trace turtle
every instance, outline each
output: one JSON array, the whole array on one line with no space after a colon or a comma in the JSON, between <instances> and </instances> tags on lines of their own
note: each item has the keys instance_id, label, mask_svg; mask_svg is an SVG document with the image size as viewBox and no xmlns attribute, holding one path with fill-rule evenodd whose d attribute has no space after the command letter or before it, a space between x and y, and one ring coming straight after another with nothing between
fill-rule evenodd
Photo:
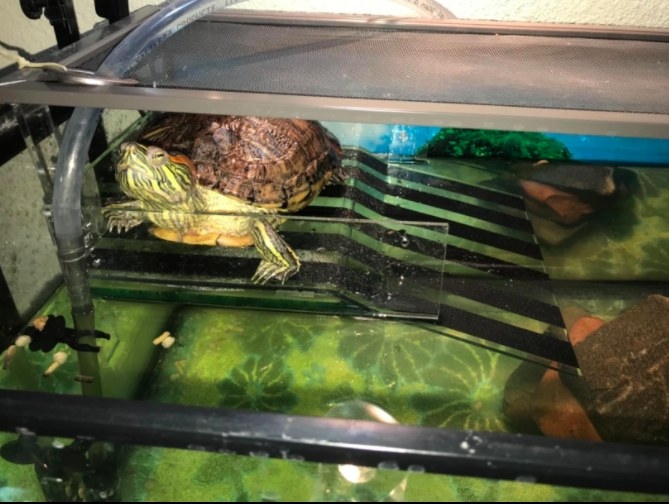
<instances>
[{"instance_id":1,"label":"turtle","mask_svg":"<svg viewBox=\"0 0 669 504\"><path fill-rule=\"evenodd\" d=\"M159 239L189 244L229 247L255 247L262 259L251 280L255 284L265 284L271 280L284 282L299 271L301 263L297 254L277 232L286 215L300 211L312 202L326 185L345 182L342 148L338 138L317 121L309 120L245 116L168 113L151 122L135 139L120 144L120 157L115 170L115 177L129 201L108 204L102 210L110 232L127 230L147 221L151 223L150 233Z\"/></svg>"}]
</instances>

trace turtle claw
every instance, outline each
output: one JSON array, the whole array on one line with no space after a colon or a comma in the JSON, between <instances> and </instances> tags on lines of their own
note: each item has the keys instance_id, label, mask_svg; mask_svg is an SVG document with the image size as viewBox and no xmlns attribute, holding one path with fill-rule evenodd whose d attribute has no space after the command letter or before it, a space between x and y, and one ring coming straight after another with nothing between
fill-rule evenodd
<instances>
[{"instance_id":1,"label":"turtle claw","mask_svg":"<svg viewBox=\"0 0 669 504\"><path fill-rule=\"evenodd\" d=\"M265 220L258 220L253 223L252 234L256 247L262 258L261 262L252 278L252 282L258 284L263 285L273 279L279 280L283 285L287 279L297 273L300 268L300 260L296 253L289 246L279 235L276 230L270 223Z\"/></svg>"},{"instance_id":2,"label":"turtle claw","mask_svg":"<svg viewBox=\"0 0 669 504\"><path fill-rule=\"evenodd\" d=\"M124 221L117 221L113 220L109 222L108 229L112 234L115 230L119 234L124 233L141 223L137 223Z\"/></svg>"},{"instance_id":3,"label":"turtle claw","mask_svg":"<svg viewBox=\"0 0 669 504\"><path fill-rule=\"evenodd\" d=\"M295 265L289 265L283 264L279 265L266 260L262 260L255 273L252 278L252 282L258 284L263 285L267 284L270 280L275 279L280 281L283 286L286 280L295 274L299 271L299 264Z\"/></svg>"},{"instance_id":4,"label":"turtle claw","mask_svg":"<svg viewBox=\"0 0 669 504\"><path fill-rule=\"evenodd\" d=\"M112 233L116 230L118 234L125 232L141 224L142 220L137 218L136 212L131 212L114 208L105 208L101 211L103 216L107 221L107 230Z\"/></svg>"}]
</instances>

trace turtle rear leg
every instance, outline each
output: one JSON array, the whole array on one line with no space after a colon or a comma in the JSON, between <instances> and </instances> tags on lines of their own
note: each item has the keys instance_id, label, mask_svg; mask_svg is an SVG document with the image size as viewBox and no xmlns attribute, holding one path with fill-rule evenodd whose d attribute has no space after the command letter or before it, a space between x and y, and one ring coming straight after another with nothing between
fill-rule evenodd
<instances>
[{"instance_id":1,"label":"turtle rear leg","mask_svg":"<svg viewBox=\"0 0 669 504\"><path fill-rule=\"evenodd\" d=\"M253 237L255 246L258 251L263 258L255 273L252 278L252 282L263 284L274 278L284 283L286 279L298 272L300 267L300 259L291 247L286 243L272 226L267 221L261 220L255 220L252 227L251 233Z\"/></svg>"},{"instance_id":2,"label":"turtle rear leg","mask_svg":"<svg viewBox=\"0 0 669 504\"><path fill-rule=\"evenodd\" d=\"M140 209L137 201L128 201L126 202L110 204L102 208L101 212L107 223L108 230L113 232L115 227L118 232L127 231L141 224L145 219L144 213Z\"/></svg>"}]
</instances>

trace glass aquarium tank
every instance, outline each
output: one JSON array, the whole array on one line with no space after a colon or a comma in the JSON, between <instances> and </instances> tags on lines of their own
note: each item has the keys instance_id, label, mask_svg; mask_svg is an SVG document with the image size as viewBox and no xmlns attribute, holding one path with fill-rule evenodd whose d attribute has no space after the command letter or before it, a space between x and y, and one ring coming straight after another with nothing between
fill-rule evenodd
<instances>
[{"instance_id":1,"label":"glass aquarium tank","mask_svg":"<svg viewBox=\"0 0 669 504\"><path fill-rule=\"evenodd\" d=\"M2 82L4 117L26 149L6 157L0 180L5 189L0 326L0 501L237 501L666 500L669 494L669 186L668 32L652 31L466 23L449 20L397 20L216 10L218 2L178 2L189 9L145 8L51 56L67 68L20 69Z\"/></svg>"}]
</instances>

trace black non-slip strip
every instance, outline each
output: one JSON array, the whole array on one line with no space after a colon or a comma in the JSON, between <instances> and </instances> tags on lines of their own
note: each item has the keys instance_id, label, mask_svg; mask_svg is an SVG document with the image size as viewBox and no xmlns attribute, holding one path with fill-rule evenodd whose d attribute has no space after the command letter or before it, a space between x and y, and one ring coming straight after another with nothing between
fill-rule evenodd
<instances>
[{"instance_id":1,"label":"black non-slip strip","mask_svg":"<svg viewBox=\"0 0 669 504\"><path fill-rule=\"evenodd\" d=\"M464 249L453 245L448 245L446 257L448 262L452 262L491 274L511 279L526 280L549 280L549 276L544 272L538 271L534 269L524 267L483 254Z\"/></svg>"},{"instance_id":2,"label":"black non-slip strip","mask_svg":"<svg viewBox=\"0 0 669 504\"><path fill-rule=\"evenodd\" d=\"M461 278L449 276L443 281L442 290L469 299L548 323L560 327L564 326L560 311L555 305L529 298L521 286L510 285L505 282L485 281L475 278ZM475 258L482 262L476 265L476 269L520 280L540 280L544 289L548 287L547 276L543 273L498 261L493 258L475 254L469 251L464 251L468 260ZM306 249L314 249L320 246L336 247L339 241L338 235L313 235L285 232L284 234L289 242L293 243L301 240L300 245ZM407 249L436 258L443 258L443 245L427 240L412 236L406 245ZM451 261L451 257L463 250L446 246L446 258ZM369 252L362 250L356 253L363 255ZM471 261L465 264L471 266ZM347 247L354 246L348 243Z\"/></svg>"},{"instance_id":3,"label":"black non-slip strip","mask_svg":"<svg viewBox=\"0 0 669 504\"><path fill-rule=\"evenodd\" d=\"M377 296L384 293L371 287L384 279L384 270L375 269L375 263L391 269L394 277L404 274L421 278L435 278L436 272L418 267L408 266L398 262L388 265L389 258L361 244L333 234L329 238L334 242L345 242L350 257L369 266L373 273L368 277L334 264L312 263L304 260L301 272L315 283L330 281L334 278L341 282L341 287L351 292L355 292L378 307L385 306L392 309L419 312L422 305L428 311L427 300L404 295L400 300L391 301ZM186 257L182 255L163 252L123 251L98 248L91 255L90 262L97 261L103 269L127 270L146 273L169 273L179 275L198 275L208 277L242 276L250 279L258 265L259 258L235 258L210 256ZM542 342L546 337L442 304L440 308L439 324L489 341L571 365L571 361L563 360L565 349L552 341ZM560 326L561 322L546 313L546 308L530 300L523 300L512 295L504 309ZM445 278L443 284L444 289L485 304L490 302L490 293L485 290L463 287L463 282L459 281L449 284L450 278ZM537 314L528 311L533 304L538 308ZM494 299L492 306L498 306ZM498 293L503 298L505 293Z\"/></svg>"},{"instance_id":4,"label":"black non-slip strip","mask_svg":"<svg viewBox=\"0 0 669 504\"><path fill-rule=\"evenodd\" d=\"M505 227L527 233L531 235L533 231L529 220L504 213L473 204L460 201L443 196L437 195L411 188L398 186L386 183L382 180L367 173L361 171L355 178L384 194L423 204L437 208L441 210L474 218Z\"/></svg>"},{"instance_id":5,"label":"black non-slip strip","mask_svg":"<svg viewBox=\"0 0 669 504\"><path fill-rule=\"evenodd\" d=\"M430 222L449 222L449 235L454 236L497 248L535 259L542 260L541 251L536 243L523 240L458 222L450 221L409 209L388 204L375 198L356 187L337 188L329 187L320 194L330 197L346 197L388 218L401 221ZM301 211L298 215L317 216L323 216L322 212L317 209L318 205L310 205Z\"/></svg>"},{"instance_id":6,"label":"black non-slip strip","mask_svg":"<svg viewBox=\"0 0 669 504\"><path fill-rule=\"evenodd\" d=\"M365 226L372 228L377 226L370 225L359 226L357 231L361 232L380 243L388 244L400 247L405 250L414 252L427 258L445 260L445 243L441 243L419 237L405 235L389 230L382 242L372 233L364 231ZM328 250L340 250L343 255L350 249L358 245L358 243L339 234L319 233L309 233L282 231L281 233L288 243L299 246L299 248L307 250L315 250L322 247ZM389 257L380 255L388 260L396 260ZM368 252L361 252L363 259Z\"/></svg>"},{"instance_id":7,"label":"black non-slip strip","mask_svg":"<svg viewBox=\"0 0 669 504\"><path fill-rule=\"evenodd\" d=\"M235 270L235 276L252 276L260 261L260 257L237 257L206 255L185 255L171 252L128 250L121 248L106 248L97 246L91 254L92 260L100 258L100 266L106 269L115 269L138 272L190 274L205 276L231 276L226 270ZM380 275L384 274L377 265L384 265L392 268L398 277L406 267L423 278L433 278L441 273L432 269L405 263L376 251L345 236L338 234L320 234L312 239L309 234L297 233L284 233L289 243L298 239L313 240L310 245L322 247L331 251L338 251L344 258L355 259ZM332 277L332 268L338 268L339 264L312 262L302 259L302 269L309 270L309 277L317 281L325 281ZM444 257L444 248L438 253L439 245L413 236L405 248L420 253L423 246L418 242L423 241L432 246L437 260ZM141 238L145 240L149 233L136 231L133 238L122 238L120 240ZM364 279L368 284L377 280L374 276Z\"/></svg>"},{"instance_id":8,"label":"black non-slip strip","mask_svg":"<svg viewBox=\"0 0 669 504\"><path fill-rule=\"evenodd\" d=\"M563 323L559 309L554 305L528 298L521 286L516 287L505 283L496 286L494 281L482 281L476 278L461 278L450 276L443 283L442 290L457 295L561 327ZM446 246L446 259L452 262L455 256L461 255L465 259L461 264L499 276L520 280L540 280L544 289L548 287L548 276L544 273L500 261L493 258L454 247ZM300 242L301 247L309 250L324 246L336 247L340 241L339 234L326 238L326 234L312 234L283 232L289 244ZM438 259L443 257L444 247L438 243L412 236L405 248L421 254L428 255ZM359 254L369 253L360 250ZM475 265L471 260L478 260Z\"/></svg>"},{"instance_id":9,"label":"black non-slip strip","mask_svg":"<svg viewBox=\"0 0 669 504\"><path fill-rule=\"evenodd\" d=\"M383 288L375 289L375 285L379 287L387 276L377 270L369 275L363 275L358 271L347 268L337 264L310 262L303 262L299 274L309 279L309 284L323 285L335 283L338 289L334 292L331 287L316 290L327 292L342 299L349 305L357 304L360 308L371 312L389 310L420 315L437 316L437 301L432 301L406 294L388 296L388 291ZM161 274L168 273L177 276L195 275L211 278L243 277L249 280L243 287L249 289L276 288L279 284L271 283L264 287L252 284L250 280L259 263L259 259L208 257L206 261L198 261L194 264L174 270L171 266L178 268L177 262L180 257L173 254L154 252L149 253L133 252L124 252L120 254L110 250L96 249L89 262L97 261L98 267L119 271L128 271ZM393 275L396 279L403 274L409 278L415 271L409 266L398 264L393 266ZM352 294L367 301L367 305L351 299ZM423 278L436 279L432 276Z\"/></svg>"},{"instance_id":10,"label":"black non-slip strip","mask_svg":"<svg viewBox=\"0 0 669 504\"><path fill-rule=\"evenodd\" d=\"M542 260L541 250L535 242L527 241L519 239L492 231L455 221L448 221L448 235L467 240L520 255L531 259ZM409 210L381 203L378 209L380 213L389 218L397 220L410 220L409 217L416 219L420 214L413 213Z\"/></svg>"},{"instance_id":11,"label":"black non-slip strip","mask_svg":"<svg viewBox=\"0 0 669 504\"><path fill-rule=\"evenodd\" d=\"M348 149L346 152L348 159L354 159L382 174L405 179L425 185L445 189L451 192L468 196L480 199L519 210L525 210L525 206L521 197L508 194L481 187L430 175L420 172L405 170L395 167L390 167L384 162L362 151L352 149Z\"/></svg>"},{"instance_id":12,"label":"black non-slip strip","mask_svg":"<svg viewBox=\"0 0 669 504\"><path fill-rule=\"evenodd\" d=\"M569 342L556 339L548 335L543 335L510 325L450 306L440 304L439 325L494 343L533 355L539 356L571 366L579 367L572 347Z\"/></svg>"},{"instance_id":13,"label":"black non-slip strip","mask_svg":"<svg viewBox=\"0 0 669 504\"><path fill-rule=\"evenodd\" d=\"M205 276L232 276L230 272L234 271L236 276L251 278L260 259L250 258L233 258L209 256L188 258L178 254L155 252L132 252L98 249L94 253L95 259L99 259L103 268L162 273L167 271ZM338 277L343 282L342 286L361 295L372 296L376 291L370 287L385 278L375 265L393 260L363 245L339 235L315 235L300 233L286 233L289 242L299 239L308 241L300 245L323 246L334 251L344 243L347 256L367 265L376 273L368 277L357 276L336 264L311 263L303 260L302 273L313 282L324 283ZM560 327L564 325L557 307L526 297L520 292L513 292L510 288L502 289L491 287L491 282L482 282L476 279L463 279L447 277L442 284L442 290L468 299ZM414 266L408 266L395 261L392 267L394 277L418 275L422 278L433 278L438 272ZM406 248L415 246L418 253L425 245L415 244L412 239ZM426 300L410 300L416 307ZM435 253L439 245L433 244Z\"/></svg>"},{"instance_id":14,"label":"black non-slip strip","mask_svg":"<svg viewBox=\"0 0 669 504\"><path fill-rule=\"evenodd\" d=\"M396 303L403 303L418 307L430 302L426 299L412 298L403 295L403 300L374 299L378 292L373 286L381 285L388 280L388 271L394 279L403 276L410 278L428 279L439 282L439 272L419 266L402 263L341 235L320 235L319 245L334 251L343 246L345 256L369 267L371 274L362 276L359 271L346 268L338 264L302 261L301 271L304 277L317 284L335 281L341 284L341 288L354 292L380 304L389 305ZM97 247L88 259L91 264L95 262L105 269L151 273L168 273L178 275L193 275L211 277L244 277L250 279L258 266L261 258L247 258L212 256L186 256L169 252L143 251L129 251Z\"/></svg>"},{"instance_id":15,"label":"black non-slip strip","mask_svg":"<svg viewBox=\"0 0 669 504\"><path fill-rule=\"evenodd\" d=\"M242 286L245 288L254 289L263 287L251 284L250 280L259 265L260 258L218 257L213 256L192 258L186 258L182 255L165 252L120 251L98 248L89 256L89 264L95 262L98 268L105 270L151 274L166 274L176 277L187 277L196 276L212 279L245 278L249 281ZM323 284L335 277L342 277L341 268L335 264L303 262L300 272L312 282L318 284ZM361 286L360 295L371 295L371 282L366 286ZM267 287L277 287L278 283L271 283Z\"/></svg>"},{"instance_id":16,"label":"black non-slip strip","mask_svg":"<svg viewBox=\"0 0 669 504\"><path fill-rule=\"evenodd\" d=\"M444 280L442 287L443 291L469 299L510 312L559 327L565 327L560 310L557 306L527 297L527 293L523 291L520 285L517 291L507 287L495 287L494 282L482 282L475 279L466 279L449 277Z\"/></svg>"},{"instance_id":17,"label":"black non-slip strip","mask_svg":"<svg viewBox=\"0 0 669 504\"><path fill-rule=\"evenodd\" d=\"M216 257L210 256L189 260L180 255L161 252L120 251L98 248L88 257L91 262L96 261L104 269L122 270L146 273L169 273L179 275L196 275L208 277L242 276L250 279L258 265L259 259ZM480 339L570 365L576 365L569 345L550 337L541 335L456 308L441 304L439 308L438 324L476 337ZM396 300L389 301L383 297L384 292L374 290L370 287L382 279L378 270L371 276L367 277L333 264L303 262L301 272L315 283L331 281L333 277L340 281L343 288L367 300L378 309L386 308L408 312L421 313L421 306L428 315L433 311L427 300L405 295ZM370 264L384 257L358 244L354 257L359 258L361 254L366 254ZM518 314L541 320L543 307L540 307L536 316L521 307ZM489 301L484 292L480 299L475 298L483 292L465 292L465 294L485 304ZM523 302L519 299L519 303L511 304L506 308L514 313ZM445 279L443 285L447 292L455 286ZM456 294L462 294L463 290L455 287Z\"/></svg>"},{"instance_id":18,"label":"black non-slip strip","mask_svg":"<svg viewBox=\"0 0 669 504\"><path fill-rule=\"evenodd\" d=\"M536 243L528 241L521 240L491 231L453 221L449 221L449 234L466 239L518 254L532 259L541 260L543 259L540 249Z\"/></svg>"},{"instance_id":19,"label":"black non-slip strip","mask_svg":"<svg viewBox=\"0 0 669 504\"><path fill-rule=\"evenodd\" d=\"M503 308L506 303L516 307L511 310L558 326L562 325L559 310L553 306L540 301L528 301L528 298L511 293L515 286L501 285L497 288L491 287L492 282L481 282L478 278L473 278L474 283L470 285L468 280L450 276L444 283L444 290L465 297ZM526 268L491 257L446 244L446 260L452 262L494 275L515 280L541 281L545 288L549 287L547 274L530 268ZM443 257L443 244L411 235L411 237L403 248L438 259ZM289 243L300 242L300 246L306 249L313 249L323 246L326 234L318 234L296 233L285 231L283 233ZM348 209L347 217L353 218L358 215ZM339 240L339 235L334 235L333 240ZM539 315L533 314L535 309Z\"/></svg>"},{"instance_id":20,"label":"black non-slip strip","mask_svg":"<svg viewBox=\"0 0 669 504\"><path fill-rule=\"evenodd\" d=\"M447 261L452 262L490 274L512 279L525 280L549 280L549 276L545 273L534 269L524 267L483 254L452 245L447 246Z\"/></svg>"}]
</instances>

